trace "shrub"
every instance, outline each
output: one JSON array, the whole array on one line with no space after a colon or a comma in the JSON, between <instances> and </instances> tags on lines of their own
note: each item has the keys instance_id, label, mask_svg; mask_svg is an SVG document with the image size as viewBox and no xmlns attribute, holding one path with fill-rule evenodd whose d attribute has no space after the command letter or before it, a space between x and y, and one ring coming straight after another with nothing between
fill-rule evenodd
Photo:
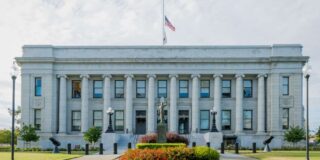
<instances>
[{"instance_id":1,"label":"shrub","mask_svg":"<svg viewBox=\"0 0 320 160\"><path fill-rule=\"evenodd\" d=\"M166 134L167 140L167 142L170 143L185 143L187 146L189 143L188 139L184 137L179 135L179 134L169 132Z\"/></svg>"},{"instance_id":2,"label":"shrub","mask_svg":"<svg viewBox=\"0 0 320 160\"><path fill-rule=\"evenodd\" d=\"M85 132L83 137L85 141L89 142L89 144L90 142L92 147L94 147L95 143L101 138L101 129L100 129L96 127L91 127L93 128L89 128L87 132Z\"/></svg>"},{"instance_id":3,"label":"shrub","mask_svg":"<svg viewBox=\"0 0 320 160\"><path fill-rule=\"evenodd\" d=\"M186 147L186 144L182 143L138 143L136 146L136 148L141 149L156 149L161 148L176 147Z\"/></svg>"},{"instance_id":4,"label":"shrub","mask_svg":"<svg viewBox=\"0 0 320 160\"><path fill-rule=\"evenodd\" d=\"M212 149L212 148L204 146L196 146L198 147L194 147L194 149L195 159L200 160L219 160L220 155L219 154L217 151Z\"/></svg>"},{"instance_id":5,"label":"shrub","mask_svg":"<svg viewBox=\"0 0 320 160\"><path fill-rule=\"evenodd\" d=\"M289 142L293 143L293 145L300 141L305 139L305 133L304 129L298 126L291 126L289 130L285 132L284 139Z\"/></svg>"},{"instance_id":6,"label":"shrub","mask_svg":"<svg viewBox=\"0 0 320 160\"><path fill-rule=\"evenodd\" d=\"M152 134L148 134L140 137L139 139L139 143L156 143L157 141L157 134L153 133Z\"/></svg>"},{"instance_id":7,"label":"shrub","mask_svg":"<svg viewBox=\"0 0 320 160\"><path fill-rule=\"evenodd\" d=\"M128 150L128 151L124 153L124 155L120 157L120 160L130 160L134 159L139 160L179 160L190 160L194 159L194 154L192 149L184 147L175 147L173 148L169 148L149 149L140 149Z\"/></svg>"}]
</instances>

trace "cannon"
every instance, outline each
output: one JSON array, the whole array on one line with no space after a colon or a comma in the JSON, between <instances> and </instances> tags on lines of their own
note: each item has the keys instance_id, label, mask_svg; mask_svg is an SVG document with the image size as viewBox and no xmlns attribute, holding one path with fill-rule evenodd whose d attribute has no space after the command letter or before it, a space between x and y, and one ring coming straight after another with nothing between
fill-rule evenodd
<instances>
[{"instance_id":1,"label":"cannon","mask_svg":"<svg viewBox=\"0 0 320 160\"><path fill-rule=\"evenodd\" d=\"M61 144L59 141L52 137L49 138L49 139L55 147L54 146L53 153L59 153L59 148L58 148Z\"/></svg>"},{"instance_id":2,"label":"cannon","mask_svg":"<svg viewBox=\"0 0 320 160\"><path fill-rule=\"evenodd\" d=\"M268 139L264 140L263 144L265 145L264 152L271 152L271 150L269 146L269 145L274 137L272 136L271 135Z\"/></svg>"}]
</instances>

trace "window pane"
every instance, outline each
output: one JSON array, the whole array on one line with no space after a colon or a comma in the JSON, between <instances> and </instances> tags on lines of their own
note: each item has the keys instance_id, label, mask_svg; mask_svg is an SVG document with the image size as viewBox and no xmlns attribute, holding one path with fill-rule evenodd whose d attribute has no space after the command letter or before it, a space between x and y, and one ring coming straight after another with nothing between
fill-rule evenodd
<instances>
[{"instance_id":1,"label":"window pane","mask_svg":"<svg viewBox=\"0 0 320 160\"><path fill-rule=\"evenodd\" d=\"M283 77L283 85L288 85L289 83L289 78L287 77Z\"/></svg>"},{"instance_id":2,"label":"window pane","mask_svg":"<svg viewBox=\"0 0 320 160\"><path fill-rule=\"evenodd\" d=\"M282 89L282 93L285 95L289 94L288 93L288 86L283 86Z\"/></svg>"},{"instance_id":3,"label":"window pane","mask_svg":"<svg viewBox=\"0 0 320 160\"><path fill-rule=\"evenodd\" d=\"M200 114L201 119L209 119L209 111L201 111Z\"/></svg>"},{"instance_id":4,"label":"window pane","mask_svg":"<svg viewBox=\"0 0 320 160\"><path fill-rule=\"evenodd\" d=\"M42 92L42 87L40 86L42 86L41 82L41 78L40 77L36 77L38 78L35 78L35 96L41 96Z\"/></svg>"},{"instance_id":5,"label":"window pane","mask_svg":"<svg viewBox=\"0 0 320 160\"><path fill-rule=\"evenodd\" d=\"M102 81L94 81L94 87L97 88L102 88Z\"/></svg>"},{"instance_id":6,"label":"window pane","mask_svg":"<svg viewBox=\"0 0 320 160\"><path fill-rule=\"evenodd\" d=\"M244 129L251 130L252 128L252 110L248 110L244 111L243 115L244 117L243 116L244 120L243 119L244 123L243 121L244 125Z\"/></svg>"},{"instance_id":7,"label":"window pane","mask_svg":"<svg viewBox=\"0 0 320 160\"><path fill-rule=\"evenodd\" d=\"M123 131L124 129L124 112L120 110L116 110L118 111L115 111L115 130L119 131Z\"/></svg>"},{"instance_id":8,"label":"window pane","mask_svg":"<svg viewBox=\"0 0 320 160\"><path fill-rule=\"evenodd\" d=\"M209 87L210 86L209 82L211 81L207 80L202 80L201 83L201 87Z\"/></svg>"},{"instance_id":9,"label":"window pane","mask_svg":"<svg viewBox=\"0 0 320 160\"><path fill-rule=\"evenodd\" d=\"M184 80L180 80L179 83L180 81L180 85L178 86L183 87L188 87L188 81Z\"/></svg>"},{"instance_id":10,"label":"window pane","mask_svg":"<svg viewBox=\"0 0 320 160\"><path fill-rule=\"evenodd\" d=\"M145 81L141 80L137 81L137 87L145 87Z\"/></svg>"},{"instance_id":11,"label":"window pane","mask_svg":"<svg viewBox=\"0 0 320 160\"><path fill-rule=\"evenodd\" d=\"M80 98L81 96L81 82L79 81L72 81L72 98Z\"/></svg>"},{"instance_id":12,"label":"window pane","mask_svg":"<svg viewBox=\"0 0 320 160\"><path fill-rule=\"evenodd\" d=\"M116 83L116 87L124 87L124 82L121 80L116 80L115 83Z\"/></svg>"},{"instance_id":13,"label":"window pane","mask_svg":"<svg viewBox=\"0 0 320 160\"><path fill-rule=\"evenodd\" d=\"M252 88L244 88L244 97L252 97Z\"/></svg>"},{"instance_id":14,"label":"window pane","mask_svg":"<svg viewBox=\"0 0 320 160\"><path fill-rule=\"evenodd\" d=\"M244 80L244 87L252 87L252 81L250 80Z\"/></svg>"},{"instance_id":15,"label":"window pane","mask_svg":"<svg viewBox=\"0 0 320 160\"><path fill-rule=\"evenodd\" d=\"M230 87L231 85L231 81L229 80L223 80L222 83L222 87Z\"/></svg>"},{"instance_id":16,"label":"window pane","mask_svg":"<svg viewBox=\"0 0 320 160\"><path fill-rule=\"evenodd\" d=\"M158 82L158 87L167 87L167 83L166 82L168 81L160 80Z\"/></svg>"}]
</instances>

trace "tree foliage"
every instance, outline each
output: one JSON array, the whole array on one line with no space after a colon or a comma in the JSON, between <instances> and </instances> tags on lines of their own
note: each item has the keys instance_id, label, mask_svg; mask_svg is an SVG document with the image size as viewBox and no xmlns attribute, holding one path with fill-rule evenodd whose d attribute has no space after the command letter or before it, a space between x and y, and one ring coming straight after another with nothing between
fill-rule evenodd
<instances>
[{"instance_id":1,"label":"tree foliage","mask_svg":"<svg viewBox=\"0 0 320 160\"><path fill-rule=\"evenodd\" d=\"M11 142L11 130L6 129L2 129L1 131L0 129L0 144L10 144ZM19 134L19 130L17 128L15 131L14 140L15 144L17 144L17 138Z\"/></svg>"},{"instance_id":2,"label":"tree foliage","mask_svg":"<svg viewBox=\"0 0 320 160\"><path fill-rule=\"evenodd\" d=\"M318 131L316 133L316 140L319 144L320 142L320 127L319 125Z\"/></svg>"},{"instance_id":3,"label":"tree foliage","mask_svg":"<svg viewBox=\"0 0 320 160\"><path fill-rule=\"evenodd\" d=\"M21 106L17 106L15 112L15 119L16 123L18 126L19 127L21 123ZM12 110L13 109L8 108L8 112L10 115L11 117L13 113Z\"/></svg>"},{"instance_id":4,"label":"tree foliage","mask_svg":"<svg viewBox=\"0 0 320 160\"><path fill-rule=\"evenodd\" d=\"M88 129L88 131L84 133L84 140L90 143L91 143L92 147L94 146L97 141L101 138L101 129L96 127L91 127L93 128Z\"/></svg>"},{"instance_id":5,"label":"tree foliage","mask_svg":"<svg viewBox=\"0 0 320 160\"><path fill-rule=\"evenodd\" d=\"M286 141L290 142L294 144L300 141L305 139L305 133L304 129L298 126L291 126L289 130L286 132L285 133L284 137Z\"/></svg>"},{"instance_id":6,"label":"tree foliage","mask_svg":"<svg viewBox=\"0 0 320 160\"><path fill-rule=\"evenodd\" d=\"M28 143L32 142L36 142L38 141L40 137L37 135L35 127L34 127L30 125L23 125L21 131L20 130L20 135L23 141L27 142Z\"/></svg>"}]
</instances>

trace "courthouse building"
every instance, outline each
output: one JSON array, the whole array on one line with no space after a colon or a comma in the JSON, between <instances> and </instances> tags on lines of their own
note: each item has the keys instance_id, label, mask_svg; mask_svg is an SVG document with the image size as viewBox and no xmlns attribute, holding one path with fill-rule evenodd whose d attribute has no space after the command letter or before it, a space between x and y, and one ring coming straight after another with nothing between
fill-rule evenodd
<instances>
[{"instance_id":1,"label":"courthouse building","mask_svg":"<svg viewBox=\"0 0 320 160\"><path fill-rule=\"evenodd\" d=\"M112 117L113 128L118 135L141 135L155 132L159 121L157 110L160 98L164 97L167 105L165 109L165 122L170 132L175 132L188 137L203 135L202 142L206 141L206 133L211 131L213 115L209 113L211 109L217 112L216 119L216 127L223 135L225 143L239 142L241 146L248 147L255 141L258 146L262 146L262 141L272 135L276 138L270 145L274 147L280 147L284 145L283 134L291 126L304 126L304 112L302 100L303 94L303 80L302 67L308 61L308 57L302 55L302 46L294 44L286 45L259 45L237 46L63 46L41 45L27 45L23 47L23 56L15 58L21 67L21 91L22 123L34 125L42 139L36 144L43 148L53 148L48 138L53 136L62 142L63 148L68 143L75 145L84 145L83 132L94 126L106 131L110 120L105 111L110 107L115 111ZM198 138L199 144L202 140Z\"/></svg>"}]
</instances>

